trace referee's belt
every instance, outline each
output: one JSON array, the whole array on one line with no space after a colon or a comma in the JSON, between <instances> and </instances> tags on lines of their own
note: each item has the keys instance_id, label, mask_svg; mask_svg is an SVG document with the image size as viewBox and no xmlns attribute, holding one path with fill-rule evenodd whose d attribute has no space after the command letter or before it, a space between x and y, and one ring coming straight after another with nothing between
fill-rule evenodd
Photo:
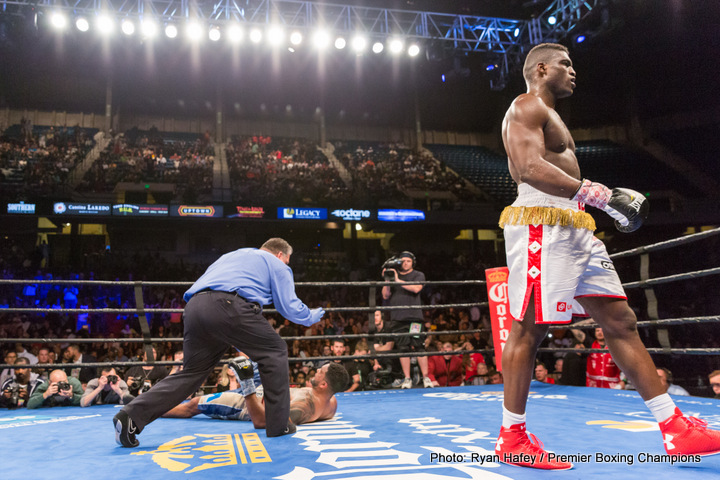
<instances>
[{"instance_id":1,"label":"referee's belt","mask_svg":"<svg viewBox=\"0 0 720 480\"><path fill-rule=\"evenodd\" d=\"M247 299L241 296L235 292L216 290L206 288L195 293L192 297L203 294L209 294L213 293L218 294L223 294L232 296L244 301L245 302L255 306L260 311L262 311L262 305L257 302L250 301Z\"/></svg>"}]
</instances>

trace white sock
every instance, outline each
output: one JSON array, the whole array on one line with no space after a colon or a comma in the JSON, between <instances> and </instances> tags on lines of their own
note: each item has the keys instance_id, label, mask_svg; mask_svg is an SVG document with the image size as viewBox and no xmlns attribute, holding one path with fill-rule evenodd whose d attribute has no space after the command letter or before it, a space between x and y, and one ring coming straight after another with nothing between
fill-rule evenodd
<instances>
[{"instance_id":1,"label":"white sock","mask_svg":"<svg viewBox=\"0 0 720 480\"><path fill-rule=\"evenodd\" d=\"M657 422L659 423L664 421L671 417L675 412L676 406L674 402L669 395L666 393L655 397L645 402L645 403L655 417Z\"/></svg>"},{"instance_id":2,"label":"white sock","mask_svg":"<svg viewBox=\"0 0 720 480\"><path fill-rule=\"evenodd\" d=\"M502 426L505 428L509 428L514 425L526 423L526 413L521 414L517 414L513 413L506 409L503 403L503 417Z\"/></svg>"}]
</instances>

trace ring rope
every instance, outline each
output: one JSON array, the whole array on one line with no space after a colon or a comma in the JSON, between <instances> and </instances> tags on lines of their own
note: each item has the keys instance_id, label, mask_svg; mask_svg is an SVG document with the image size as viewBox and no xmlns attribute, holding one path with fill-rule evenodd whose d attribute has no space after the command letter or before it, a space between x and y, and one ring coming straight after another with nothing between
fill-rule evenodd
<instances>
[{"instance_id":1,"label":"ring rope","mask_svg":"<svg viewBox=\"0 0 720 480\"><path fill-rule=\"evenodd\" d=\"M134 286L138 285L147 286L183 286L188 287L192 286L194 282L151 281L118 281L96 280L80 280L64 279L44 280L28 279L30 280L7 279L0 279L0 285L7 284L64 284L87 285ZM340 282L296 282L295 286L319 286L340 287L345 286L358 287L367 286L372 287L397 285L400 283L410 285L485 285L487 282L483 280L439 280L437 281L412 281L404 282L382 281Z\"/></svg>"},{"instance_id":2,"label":"ring rope","mask_svg":"<svg viewBox=\"0 0 720 480\"><path fill-rule=\"evenodd\" d=\"M716 267L710 269L702 270L681 274L677 274L668 276L633 282L625 283L622 286L627 289L646 287L683 280L699 278L720 273L720 267Z\"/></svg>"},{"instance_id":3,"label":"ring rope","mask_svg":"<svg viewBox=\"0 0 720 480\"><path fill-rule=\"evenodd\" d=\"M341 337L345 339L376 338L386 338L406 336L451 335L457 335L477 333L491 333L491 329L479 329L438 331L387 333L340 334L330 335L300 336L287 336L281 337L284 341L305 340L318 340ZM135 337L130 338L0 338L0 343L143 343L146 339ZM658 320L640 321L635 325L639 328L647 328L659 325L679 325L687 323L711 323L720 321L720 316L699 316L693 317L664 319ZM600 325L593 322L578 324L548 325L550 330L565 329L593 329ZM183 337L157 337L149 339L152 343L171 342L183 342Z\"/></svg>"},{"instance_id":4,"label":"ring rope","mask_svg":"<svg viewBox=\"0 0 720 480\"><path fill-rule=\"evenodd\" d=\"M639 247L629 250L612 254L610 257L612 259L621 258L665 249L685 244L704 239L708 237L720 234L720 227L714 229L660 242L644 246Z\"/></svg>"}]
</instances>

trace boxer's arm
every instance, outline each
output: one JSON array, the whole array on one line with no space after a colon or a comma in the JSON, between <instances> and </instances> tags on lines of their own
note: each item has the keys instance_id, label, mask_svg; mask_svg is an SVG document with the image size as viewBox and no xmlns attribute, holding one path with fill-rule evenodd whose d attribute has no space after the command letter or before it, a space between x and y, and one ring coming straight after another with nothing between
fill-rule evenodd
<instances>
[{"instance_id":1,"label":"boxer's arm","mask_svg":"<svg viewBox=\"0 0 720 480\"><path fill-rule=\"evenodd\" d=\"M549 120L549 109L537 96L524 94L517 98L508 111L505 121L505 147L510 162L515 172L513 177L518 184L526 183L543 192L552 195L569 198L578 190L580 182L544 158L545 148L544 128Z\"/></svg>"},{"instance_id":2,"label":"boxer's arm","mask_svg":"<svg viewBox=\"0 0 720 480\"><path fill-rule=\"evenodd\" d=\"M265 428L266 424L266 420L264 403L253 393L245 397L245 404L253 424L256 429L261 429Z\"/></svg>"}]
</instances>

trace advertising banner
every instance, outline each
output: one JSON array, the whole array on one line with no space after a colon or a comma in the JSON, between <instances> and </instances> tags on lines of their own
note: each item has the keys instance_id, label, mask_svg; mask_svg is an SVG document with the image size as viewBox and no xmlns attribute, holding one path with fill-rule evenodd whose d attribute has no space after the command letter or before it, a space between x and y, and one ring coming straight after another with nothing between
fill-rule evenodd
<instances>
[{"instance_id":1,"label":"advertising banner","mask_svg":"<svg viewBox=\"0 0 720 480\"><path fill-rule=\"evenodd\" d=\"M495 361L498 371L502 371L502 366L501 362L503 349L508 338L511 326L512 319L509 313L508 290L508 280L509 272L507 267L499 267L485 270L486 276L489 305L492 329L493 341L495 352Z\"/></svg>"}]
</instances>

